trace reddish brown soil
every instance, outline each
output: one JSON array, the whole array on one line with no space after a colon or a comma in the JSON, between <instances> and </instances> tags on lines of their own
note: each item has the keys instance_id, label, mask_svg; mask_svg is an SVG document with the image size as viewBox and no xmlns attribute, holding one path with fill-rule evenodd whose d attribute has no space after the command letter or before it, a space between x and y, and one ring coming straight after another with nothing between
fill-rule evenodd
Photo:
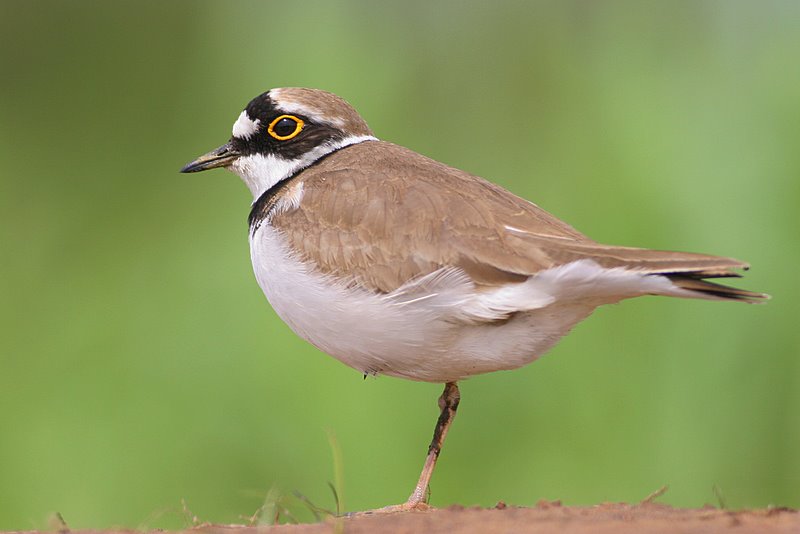
<instances>
[{"instance_id":1,"label":"reddish brown soil","mask_svg":"<svg viewBox=\"0 0 800 534\"><path fill-rule=\"evenodd\" d=\"M329 533L364 534L371 533L408 534L414 533L447 534L537 533L542 534L625 534L632 533L665 534L700 533L706 534L725 533L745 534L782 533L800 534L800 513L786 508L774 508L759 510L729 511L710 507L701 509L680 509L653 503L637 505L607 503L589 507L568 507L555 503L543 502L532 508L498 506L493 509L452 507L427 511L328 520L324 523L303 525L286 525L259 528L231 527L206 527L198 529L207 534L287 534L318 534Z\"/></svg>"},{"instance_id":2,"label":"reddish brown soil","mask_svg":"<svg viewBox=\"0 0 800 534\"><path fill-rule=\"evenodd\" d=\"M686 534L690 533L715 534L800 534L800 511L784 508L731 511L709 507L698 509L680 509L661 504L649 503L633 505L608 503L587 507L562 506L557 502L542 502L532 508L506 506L501 503L493 509L453 507L442 509L381 515L363 515L347 518L331 518L321 523L310 524L252 527L237 525L201 525L188 530L184 534L368 534L378 533L397 534L493 534L497 533L578 534ZM133 531L82 531L88 534L132 534ZM59 533L82 534L82 532L63 529Z\"/></svg>"}]
</instances>

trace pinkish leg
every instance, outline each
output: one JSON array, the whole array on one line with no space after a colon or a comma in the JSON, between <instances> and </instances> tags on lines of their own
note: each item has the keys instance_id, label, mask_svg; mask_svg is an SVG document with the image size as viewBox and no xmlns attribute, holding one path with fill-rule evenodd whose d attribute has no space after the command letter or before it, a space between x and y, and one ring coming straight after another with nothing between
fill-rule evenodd
<instances>
[{"instance_id":1,"label":"pinkish leg","mask_svg":"<svg viewBox=\"0 0 800 534\"><path fill-rule=\"evenodd\" d=\"M399 512L413 510L423 510L428 508L427 501L429 483L435 467L436 462L441 451L448 429L456 414L460 399L460 394L456 382L450 382L445 385L444 390L438 401L441 412L437 422L427 456L418 482L412 494L405 503L363 512L358 512L352 515Z\"/></svg>"}]
</instances>

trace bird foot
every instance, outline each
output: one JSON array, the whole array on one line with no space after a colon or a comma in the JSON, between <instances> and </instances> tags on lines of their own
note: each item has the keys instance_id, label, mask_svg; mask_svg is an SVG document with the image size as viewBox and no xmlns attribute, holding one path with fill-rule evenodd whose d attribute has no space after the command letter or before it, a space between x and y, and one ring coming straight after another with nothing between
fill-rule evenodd
<instances>
[{"instance_id":1,"label":"bird foot","mask_svg":"<svg viewBox=\"0 0 800 534\"><path fill-rule=\"evenodd\" d=\"M396 505L392 505L376 509L363 511L346 513L344 517L351 518L389 514L416 511L428 511L433 509L431 506L424 502L414 502L410 501L405 503Z\"/></svg>"}]
</instances>

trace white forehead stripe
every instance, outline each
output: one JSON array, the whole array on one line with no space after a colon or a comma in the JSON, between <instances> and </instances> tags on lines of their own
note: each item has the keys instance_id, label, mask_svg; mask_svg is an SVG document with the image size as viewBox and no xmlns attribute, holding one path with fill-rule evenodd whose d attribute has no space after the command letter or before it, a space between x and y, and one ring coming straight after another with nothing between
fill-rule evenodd
<instances>
[{"instance_id":1,"label":"white forehead stripe","mask_svg":"<svg viewBox=\"0 0 800 534\"><path fill-rule=\"evenodd\" d=\"M246 111L242 111L242 112L234 124L232 130L232 134L233 136L241 139L248 140L258 129L260 121L257 119L253 120L248 116Z\"/></svg>"}]
</instances>

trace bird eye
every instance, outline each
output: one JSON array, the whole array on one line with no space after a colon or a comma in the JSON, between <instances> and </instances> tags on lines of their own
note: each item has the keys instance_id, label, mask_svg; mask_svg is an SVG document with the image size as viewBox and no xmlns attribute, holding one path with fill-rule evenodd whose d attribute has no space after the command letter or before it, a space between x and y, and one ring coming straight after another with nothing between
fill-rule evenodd
<instances>
[{"instance_id":1,"label":"bird eye","mask_svg":"<svg viewBox=\"0 0 800 534\"><path fill-rule=\"evenodd\" d=\"M273 120L269 125L268 130L269 135L274 138L282 141L292 139L300 133L304 126L304 121L292 115L281 115Z\"/></svg>"}]
</instances>

